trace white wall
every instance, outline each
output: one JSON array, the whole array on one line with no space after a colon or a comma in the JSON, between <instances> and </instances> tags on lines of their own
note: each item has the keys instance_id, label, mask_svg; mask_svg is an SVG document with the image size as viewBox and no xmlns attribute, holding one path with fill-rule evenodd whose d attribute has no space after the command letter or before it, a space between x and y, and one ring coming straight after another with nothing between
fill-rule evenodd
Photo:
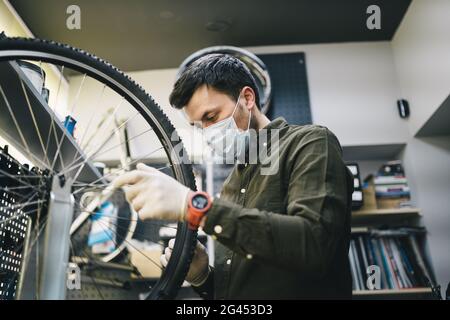
<instances>
[{"instance_id":1,"label":"white wall","mask_svg":"<svg viewBox=\"0 0 450 320\"><path fill-rule=\"evenodd\" d=\"M410 181L411 189L416 205L422 209L424 223L429 233L428 237L431 256L436 273L438 283L445 289L450 280L450 197L450 136L421 138L414 138L415 134L435 111L450 93L450 0L414 0L408 10L395 35L392 44L400 92L410 103L411 113L409 120L410 137L403 156L408 175L412 177Z\"/></svg>"},{"instance_id":2,"label":"white wall","mask_svg":"<svg viewBox=\"0 0 450 320\"><path fill-rule=\"evenodd\" d=\"M398 98L398 90L390 42L358 42L350 43L253 47L248 49L256 53L305 52L310 99L313 119L314 123L324 125L333 131L344 145L374 144L406 142L408 131L406 122L398 117L396 102Z\"/></svg>"},{"instance_id":3,"label":"white wall","mask_svg":"<svg viewBox=\"0 0 450 320\"><path fill-rule=\"evenodd\" d=\"M352 43L256 47L246 48L256 53L305 52L307 64L307 72L313 122L329 127L338 137L343 145L376 144L405 142L408 137L408 127L406 122L398 117L395 100L399 98L394 65L390 42L361 42ZM188 126L180 113L169 106L168 98L175 78L176 69L164 69L133 72L128 74L148 91L162 107L176 127L183 132L179 133L187 145L189 151L196 150L201 152L196 143L191 146L191 134L184 134L183 130L189 130Z\"/></svg>"},{"instance_id":4,"label":"white wall","mask_svg":"<svg viewBox=\"0 0 450 320\"><path fill-rule=\"evenodd\" d=\"M409 124L411 133L416 133L450 93L450 0L414 0L410 6L395 35L392 42L393 53L402 96L410 101L411 113Z\"/></svg>"},{"instance_id":5,"label":"white wall","mask_svg":"<svg viewBox=\"0 0 450 320\"><path fill-rule=\"evenodd\" d=\"M450 196L450 136L442 136L416 139L412 139L407 145L404 152L403 159L408 176L413 176L415 180L409 179L411 190L415 204L422 209L423 218L423 222L427 229L429 246L431 257L438 283L442 285L443 292L450 281Z\"/></svg>"}]
</instances>

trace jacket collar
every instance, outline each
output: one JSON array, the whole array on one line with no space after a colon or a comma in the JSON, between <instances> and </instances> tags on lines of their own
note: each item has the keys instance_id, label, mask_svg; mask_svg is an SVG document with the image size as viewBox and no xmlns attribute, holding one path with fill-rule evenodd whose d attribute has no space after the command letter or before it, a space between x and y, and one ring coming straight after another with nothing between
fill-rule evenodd
<instances>
[{"instance_id":1,"label":"jacket collar","mask_svg":"<svg viewBox=\"0 0 450 320\"><path fill-rule=\"evenodd\" d=\"M288 126L288 124L286 120L282 117L279 117L273 120L266 126L262 129L281 129Z\"/></svg>"}]
</instances>

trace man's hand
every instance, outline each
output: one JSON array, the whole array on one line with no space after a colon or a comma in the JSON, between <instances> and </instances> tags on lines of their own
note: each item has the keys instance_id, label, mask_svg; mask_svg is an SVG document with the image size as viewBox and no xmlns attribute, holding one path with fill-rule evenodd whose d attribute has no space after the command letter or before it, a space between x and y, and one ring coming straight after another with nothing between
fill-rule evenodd
<instances>
[{"instance_id":1,"label":"man's hand","mask_svg":"<svg viewBox=\"0 0 450 320\"><path fill-rule=\"evenodd\" d=\"M189 283L194 286L200 286L205 282L208 277L210 271L209 266L209 260L208 255L204 246L198 241L197 242L195 252L187 275L185 279ZM161 255L160 260L161 264L166 267L169 260L170 259L175 241L175 239L171 239L163 254Z\"/></svg>"},{"instance_id":2,"label":"man's hand","mask_svg":"<svg viewBox=\"0 0 450 320\"><path fill-rule=\"evenodd\" d=\"M123 187L127 199L142 220L151 219L179 221L184 221L187 208L187 200L190 189L180 183L171 177L154 168L138 163L137 169L126 173L120 176L113 181L113 187L118 188Z\"/></svg>"}]
</instances>

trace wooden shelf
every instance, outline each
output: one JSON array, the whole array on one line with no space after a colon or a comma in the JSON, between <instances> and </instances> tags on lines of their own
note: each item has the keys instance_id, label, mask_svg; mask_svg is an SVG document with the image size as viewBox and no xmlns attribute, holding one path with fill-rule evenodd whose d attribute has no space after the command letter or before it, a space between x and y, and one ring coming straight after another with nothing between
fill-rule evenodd
<instances>
[{"instance_id":1,"label":"wooden shelf","mask_svg":"<svg viewBox=\"0 0 450 320\"><path fill-rule=\"evenodd\" d=\"M400 208L398 209L381 209L367 210L363 210L353 211L352 213L352 217L355 218L370 217L370 218L374 217L399 216L397 215L414 216L421 216L420 209L416 208Z\"/></svg>"},{"instance_id":2,"label":"wooden shelf","mask_svg":"<svg viewBox=\"0 0 450 320\"><path fill-rule=\"evenodd\" d=\"M416 295L431 294L432 292L431 288L409 288L407 289L393 289L371 290L362 290L354 291L352 292L353 296L372 296L393 295Z\"/></svg>"}]
</instances>

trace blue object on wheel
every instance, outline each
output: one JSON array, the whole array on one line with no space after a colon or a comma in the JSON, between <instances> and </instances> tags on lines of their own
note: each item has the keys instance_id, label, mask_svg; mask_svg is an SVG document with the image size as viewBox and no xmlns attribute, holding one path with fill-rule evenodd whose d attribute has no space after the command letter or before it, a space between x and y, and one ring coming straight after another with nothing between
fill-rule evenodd
<instances>
[{"instance_id":1,"label":"blue object on wheel","mask_svg":"<svg viewBox=\"0 0 450 320\"><path fill-rule=\"evenodd\" d=\"M115 248L115 240L116 226L117 222L115 221L117 216L114 205L108 201L101 204L100 206L91 217L92 223L90 232L88 238L88 246L92 247L97 246L91 249L97 253L107 253L112 252Z\"/></svg>"},{"instance_id":2,"label":"blue object on wheel","mask_svg":"<svg viewBox=\"0 0 450 320\"><path fill-rule=\"evenodd\" d=\"M65 117L64 126L69 132L73 137L74 133L75 126L77 122L74 118L69 115Z\"/></svg>"}]
</instances>

